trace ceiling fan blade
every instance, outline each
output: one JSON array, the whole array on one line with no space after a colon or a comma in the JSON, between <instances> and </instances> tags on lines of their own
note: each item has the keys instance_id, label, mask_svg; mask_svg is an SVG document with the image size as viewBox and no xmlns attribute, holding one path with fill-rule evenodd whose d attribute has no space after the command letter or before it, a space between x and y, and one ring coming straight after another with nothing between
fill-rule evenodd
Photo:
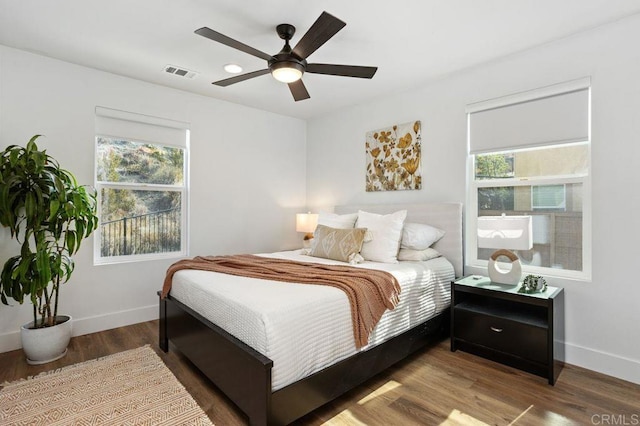
<instances>
[{"instance_id":1,"label":"ceiling fan blade","mask_svg":"<svg viewBox=\"0 0 640 426\"><path fill-rule=\"evenodd\" d=\"M290 90L296 102L310 98L310 96L301 78L296 81L288 84Z\"/></svg>"},{"instance_id":2,"label":"ceiling fan blade","mask_svg":"<svg viewBox=\"0 0 640 426\"><path fill-rule=\"evenodd\" d=\"M309 56L325 43L346 25L346 23L324 11L310 28L302 37L294 48L293 53L302 59L306 59Z\"/></svg>"},{"instance_id":3,"label":"ceiling fan blade","mask_svg":"<svg viewBox=\"0 0 640 426\"><path fill-rule=\"evenodd\" d=\"M247 45L222 34L211 29L207 27L203 27L195 31L196 34L228 46L244 52L257 57L264 59L268 61L272 59L272 56L268 54Z\"/></svg>"},{"instance_id":4,"label":"ceiling fan blade","mask_svg":"<svg viewBox=\"0 0 640 426\"><path fill-rule=\"evenodd\" d=\"M344 65L328 64L308 64L306 68L306 72L311 73L332 75L341 76L363 78L371 79L375 74L378 68L376 67Z\"/></svg>"},{"instance_id":5,"label":"ceiling fan blade","mask_svg":"<svg viewBox=\"0 0 640 426\"><path fill-rule=\"evenodd\" d=\"M266 74L270 73L270 69L261 70L252 72L221 80L211 83L215 85L224 87L240 82L253 78Z\"/></svg>"}]
</instances>

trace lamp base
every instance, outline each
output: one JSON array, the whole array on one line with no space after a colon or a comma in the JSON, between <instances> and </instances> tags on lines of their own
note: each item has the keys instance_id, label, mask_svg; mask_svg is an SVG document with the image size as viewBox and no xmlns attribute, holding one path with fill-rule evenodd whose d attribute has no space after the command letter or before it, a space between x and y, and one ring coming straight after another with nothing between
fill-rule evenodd
<instances>
[{"instance_id":1,"label":"lamp base","mask_svg":"<svg viewBox=\"0 0 640 426\"><path fill-rule=\"evenodd\" d=\"M501 249L493 253L489 259L488 268L488 274L492 282L497 283L517 286L522 276L522 266L519 258L512 252L507 250ZM507 270L501 269L498 265L497 259L501 256L506 256L511 262L511 269Z\"/></svg>"},{"instance_id":2,"label":"lamp base","mask_svg":"<svg viewBox=\"0 0 640 426\"><path fill-rule=\"evenodd\" d=\"M307 233L304 238L303 241L303 248L306 249L310 249L313 241L314 235L313 233Z\"/></svg>"}]
</instances>

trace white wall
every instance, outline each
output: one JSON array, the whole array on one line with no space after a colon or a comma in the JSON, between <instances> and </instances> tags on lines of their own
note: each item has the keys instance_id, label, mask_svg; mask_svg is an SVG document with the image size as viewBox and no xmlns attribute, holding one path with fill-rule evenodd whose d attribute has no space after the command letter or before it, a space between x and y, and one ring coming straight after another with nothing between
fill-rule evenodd
<instances>
[{"instance_id":1,"label":"white wall","mask_svg":"<svg viewBox=\"0 0 640 426\"><path fill-rule=\"evenodd\" d=\"M390 95L367 104L343 110L308 122L307 194L309 206L329 206L348 203L382 203L436 201L466 201L466 104L587 76L592 76L592 116L593 282L550 281L550 285L565 286L567 362L640 383L640 287L634 278L640 232L636 217L640 207L639 179L637 164L640 157L640 49L636 48L640 35L640 16L633 16L622 21L533 49L435 81L411 91ZM365 193L364 137L366 131L417 119L422 120L423 190L416 191ZM467 273L483 272L467 269Z\"/></svg>"},{"instance_id":2,"label":"white wall","mask_svg":"<svg viewBox=\"0 0 640 426\"><path fill-rule=\"evenodd\" d=\"M303 121L134 80L0 46L0 148L15 144L23 145L36 133L47 135L38 144L74 173L81 184L94 184L94 107L101 106L173 119L191 123L191 171L189 248L192 255L271 251L299 247L301 236L295 233L295 213L305 211L305 191L306 125ZM152 261L93 267L92 238L86 241L76 257L76 270L69 283L63 285L60 312L74 316L74 334L78 335L156 318L158 310L156 291L160 289L165 270L174 260ZM19 326L31 320L31 304L15 307L0 306L0 352L20 348ZM0 259L6 259L18 247L5 229L0 229Z\"/></svg>"}]
</instances>

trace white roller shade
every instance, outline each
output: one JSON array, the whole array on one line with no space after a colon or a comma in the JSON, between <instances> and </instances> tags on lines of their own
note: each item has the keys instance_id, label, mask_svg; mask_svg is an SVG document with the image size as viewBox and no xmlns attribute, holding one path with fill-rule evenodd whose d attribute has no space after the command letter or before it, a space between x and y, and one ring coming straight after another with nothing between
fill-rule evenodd
<instances>
[{"instance_id":1,"label":"white roller shade","mask_svg":"<svg viewBox=\"0 0 640 426\"><path fill-rule=\"evenodd\" d=\"M96 107L96 134L104 136L119 137L127 140L156 143L166 145L180 147L186 147L187 142L186 131L189 127L188 123L162 118L111 109L103 107Z\"/></svg>"},{"instance_id":2,"label":"white roller shade","mask_svg":"<svg viewBox=\"0 0 640 426\"><path fill-rule=\"evenodd\" d=\"M471 105L467 109L469 116L469 132L470 150L471 154L509 150L562 143L589 141L589 79L582 79L570 84L558 85Z\"/></svg>"}]
</instances>

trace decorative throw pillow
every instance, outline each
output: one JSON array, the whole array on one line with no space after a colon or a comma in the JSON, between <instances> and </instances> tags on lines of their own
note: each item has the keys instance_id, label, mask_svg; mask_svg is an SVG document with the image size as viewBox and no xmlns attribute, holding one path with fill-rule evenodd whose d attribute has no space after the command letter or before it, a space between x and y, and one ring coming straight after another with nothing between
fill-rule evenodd
<instances>
[{"instance_id":1,"label":"decorative throw pillow","mask_svg":"<svg viewBox=\"0 0 640 426\"><path fill-rule=\"evenodd\" d=\"M430 247L445 235L445 231L426 224L412 223L405 223L402 234L401 248L404 248L416 250L423 250Z\"/></svg>"},{"instance_id":2,"label":"decorative throw pillow","mask_svg":"<svg viewBox=\"0 0 640 426\"><path fill-rule=\"evenodd\" d=\"M363 244L366 229L360 228L342 229L329 227L322 225L318 225L315 231L312 246L309 255L316 257L331 259L351 263L360 263L362 258L359 254Z\"/></svg>"},{"instance_id":3,"label":"decorative throw pillow","mask_svg":"<svg viewBox=\"0 0 640 426\"><path fill-rule=\"evenodd\" d=\"M397 258L403 227L407 212L405 209L391 214L383 215L359 211L357 223L358 228L367 228L372 236L371 241L364 242L361 253L365 260L389 263L397 263Z\"/></svg>"},{"instance_id":4,"label":"decorative throw pillow","mask_svg":"<svg viewBox=\"0 0 640 426\"><path fill-rule=\"evenodd\" d=\"M439 252L432 248L428 248L424 250L415 250L404 248L400 248L398 255L398 260L403 261L425 261L433 259L442 256Z\"/></svg>"},{"instance_id":5,"label":"decorative throw pillow","mask_svg":"<svg viewBox=\"0 0 640 426\"><path fill-rule=\"evenodd\" d=\"M341 229L354 228L358 215L357 213L339 215L334 213L329 213L321 211L318 217L318 224Z\"/></svg>"}]
</instances>

